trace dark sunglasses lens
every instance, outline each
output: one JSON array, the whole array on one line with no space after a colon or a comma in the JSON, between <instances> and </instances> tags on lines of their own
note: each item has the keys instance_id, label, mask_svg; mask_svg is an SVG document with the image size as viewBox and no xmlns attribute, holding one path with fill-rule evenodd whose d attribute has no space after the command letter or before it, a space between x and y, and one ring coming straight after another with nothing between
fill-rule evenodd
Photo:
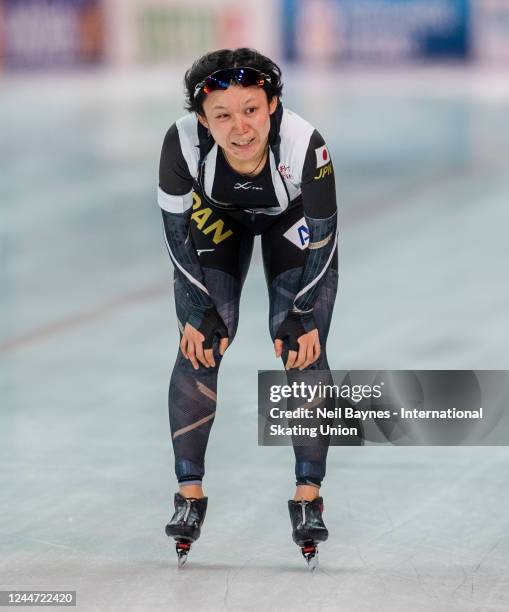
<instances>
[{"instance_id":1,"label":"dark sunglasses lens","mask_svg":"<svg viewBox=\"0 0 509 612\"><path fill-rule=\"evenodd\" d=\"M220 90L224 90L228 88L230 84L230 80L228 77L227 71L222 71L217 73L206 78L205 83L203 90L206 94L210 93L212 91Z\"/></svg>"},{"instance_id":2,"label":"dark sunglasses lens","mask_svg":"<svg viewBox=\"0 0 509 612\"><path fill-rule=\"evenodd\" d=\"M226 89L230 86L231 82L235 82L240 85L245 86L250 86L254 85L261 86L265 83L265 79L261 73L255 69L245 68L226 70L219 71L207 77L203 90L207 94L213 91Z\"/></svg>"},{"instance_id":3,"label":"dark sunglasses lens","mask_svg":"<svg viewBox=\"0 0 509 612\"><path fill-rule=\"evenodd\" d=\"M263 85L264 79L260 72L253 69L245 68L243 69L239 69L235 71L235 76L234 78L236 82L244 86Z\"/></svg>"}]
</instances>

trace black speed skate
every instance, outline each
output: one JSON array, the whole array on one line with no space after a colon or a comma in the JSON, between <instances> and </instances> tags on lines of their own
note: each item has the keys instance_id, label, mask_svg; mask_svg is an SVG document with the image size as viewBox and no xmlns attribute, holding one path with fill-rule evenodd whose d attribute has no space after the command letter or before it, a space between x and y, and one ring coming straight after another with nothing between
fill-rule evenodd
<instances>
[{"instance_id":1,"label":"black speed skate","mask_svg":"<svg viewBox=\"0 0 509 612\"><path fill-rule=\"evenodd\" d=\"M323 498L319 497L312 501L308 501L304 500L298 501L289 500L288 504L293 530L292 536L294 541L301 549L302 554L306 560L309 569L313 570L318 567L318 543L327 540L328 536L328 531L323 521L322 515L323 511Z\"/></svg>"},{"instance_id":2,"label":"black speed skate","mask_svg":"<svg viewBox=\"0 0 509 612\"><path fill-rule=\"evenodd\" d=\"M182 567L185 563L192 544L200 537L201 529L206 513L208 498L206 497L198 499L194 498L186 498L178 493L175 493L174 500L175 511L170 521L165 528L166 536L173 537L176 541L176 550L178 558L178 566Z\"/></svg>"}]
</instances>

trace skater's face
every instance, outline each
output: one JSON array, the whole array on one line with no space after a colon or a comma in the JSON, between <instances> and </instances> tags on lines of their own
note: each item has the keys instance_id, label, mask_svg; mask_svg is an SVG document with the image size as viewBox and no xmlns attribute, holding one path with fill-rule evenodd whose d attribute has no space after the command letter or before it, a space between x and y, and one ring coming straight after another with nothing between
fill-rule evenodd
<instances>
[{"instance_id":1,"label":"skater's face","mask_svg":"<svg viewBox=\"0 0 509 612\"><path fill-rule=\"evenodd\" d=\"M225 90L212 91L208 94L203 103L204 115L198 115L199 120L210 132L215 141L226 153L229 158L243 164L259 160L264 153L267 145L270 126L270 115L275 111L277 104L277 97L273 97L269 104L265 90L256 86L245 87L237 85L233 85Z\"/></svg>"}]
</instances>

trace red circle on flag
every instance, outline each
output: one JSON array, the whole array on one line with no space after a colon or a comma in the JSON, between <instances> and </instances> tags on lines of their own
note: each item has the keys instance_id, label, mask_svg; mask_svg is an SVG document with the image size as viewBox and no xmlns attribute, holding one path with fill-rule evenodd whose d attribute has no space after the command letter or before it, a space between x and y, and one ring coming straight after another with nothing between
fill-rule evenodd
<instances>
[{"instance_id":1,"label":"red circle on flag","mask_svg":"<svg viewBox=\"0 0 509 612\"><path fill-rule=\"evenodd\" d=\"M326 161L328 158L328 154L327 149L324 148L322 155L324 161Z\"/></svg>"}]
</instances>

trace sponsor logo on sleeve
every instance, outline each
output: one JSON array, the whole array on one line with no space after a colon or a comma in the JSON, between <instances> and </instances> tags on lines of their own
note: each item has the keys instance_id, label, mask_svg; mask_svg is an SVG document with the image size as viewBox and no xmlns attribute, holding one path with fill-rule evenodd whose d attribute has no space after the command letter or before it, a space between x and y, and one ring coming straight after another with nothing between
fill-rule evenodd
<instances>
[{"instance_id":1,"label":"sponsor logo on sleeve","mask_svg":"<svg viewBox=\"0 0 509 612\"><path fill-rule=\"evenodd\" d=\"M289 241L300 249L303 250L307 248L309 241L309 231L304 217L303 217L290 227L283 235Z\"/></svg>"}]
</instances>

